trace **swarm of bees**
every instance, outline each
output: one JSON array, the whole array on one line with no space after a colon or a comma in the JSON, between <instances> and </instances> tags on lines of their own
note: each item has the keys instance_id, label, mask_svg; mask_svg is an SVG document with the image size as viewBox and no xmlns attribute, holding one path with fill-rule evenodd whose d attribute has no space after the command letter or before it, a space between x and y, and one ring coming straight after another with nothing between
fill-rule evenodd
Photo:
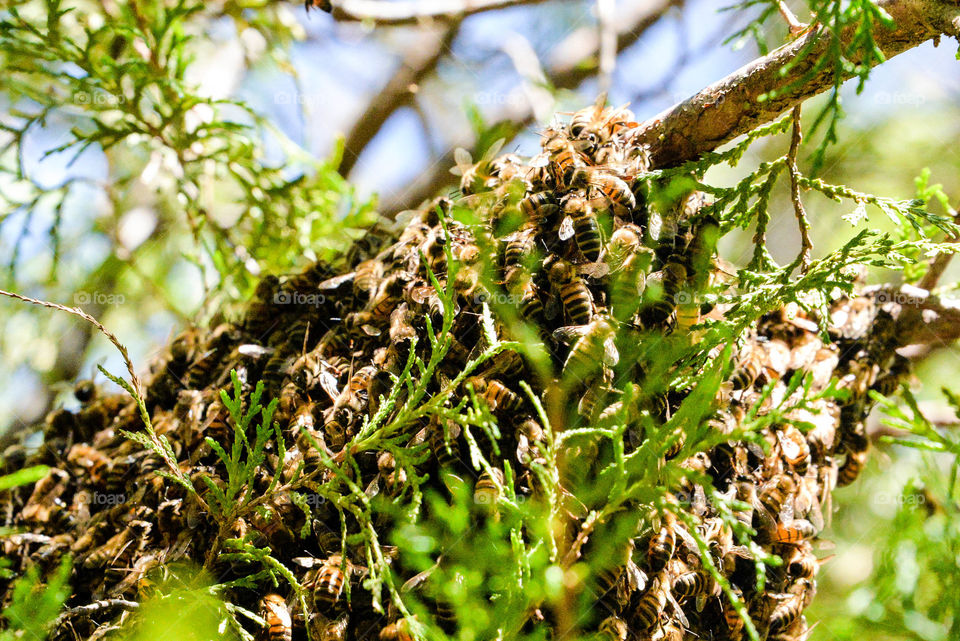
<instances>
[{"instance_id":1,"label":"swarm of bees","mask_svg":"<svg viewBox=\"0 0 960 641\"><path fill-rule=\"evenodd\" d=\"M235 370L246 394L261 380L269 397L279 401L275 417L288 448L268 449L255 492L264 492L273 476L299 464L308 470L341 462L366 419L375 414L413 353L429 361L428 325L435 332L450 318L443 359L427 394L440 393L489 343L483 310L492 309L497 338L524 339L526 328L545 345L552 372L535 371L524 354L503 350L462 381L450 401L473 394L500 422L499 452L510 459L519 492L537 495L536 478L528 469L540 459L545 427L518 383L527 380L563 429L627 421L627 453L645 443L641 415L656 424L669 422L687 393L683 388L643 392L654 367L636 349L670 336L693 344L703 323L723 315L697 297L723 277L715 259L718 221L705 194L688 190L665 204L650 202L648 155L632 141L638 128L627 108L609 109L598 103L545 130L541 152L530 159L491 153L477 164L458 153L462 199L441 199L378 226L356 242L339 266L315 263L297 275L263 277L242 318L178 334L149 376L145 399L154 429L168 441L183 473L205 494L201 475L225 484L226 473L205 436L226 445L234 436L221 396ZM853 483L863 466L869 442L863 423L871 406L869 390L891 393L909 365L893 351L892 319L874 299L863 295L836 301L830 318L816 318L793 306L768 314L752 327L734 353L735 367L717 395L709 427L731 435L748 419L796 398L795 409L761 431L765 443L732 440L678 462L691 473L659 509L638 505L651 514L615 566L597 576L595 632L608 639L741 639L747 611L763 639L803 640L809 629L802 613L815 594L819 560L814 551L835 486ZM68 552L75 559L72 604L105 603L101 612L60 620L56 638L96 638L126 614L110 610L110 598L145 598L179 560L203 562L218 531L194 494L159 475L166 462L121 432L142 429L135 407L125 396L103 394L88 380L75 387L79 410L57 409L46 418L40 448L10 447L3 456L5 472L42 462L52 468L38 483L2 495L2 524L18 531L0 541L15 573L37 564L49 570ZM268 640L357 638L412 639L414 625L395 613L385 621L361 583L367 571L357 550L343 549L340 515L323 501L305 512L288 492L272 494L255 517L239 520L228 535L266 545L312 595L305 613L291 594L273 586L263 594L237 589L236 602L260 614L266 625L255 633ZM430 452L413 470L442 492L447 478L473 479L476 507L493 515L504 480L502 460L483 472L472 467L460 425L434 416L403 427L410 447L427 445ZM369 495L402 496L410 471L387 450L359 455L349 474ZM697 479L711 479L717 497L730 498L736 519L756 532L753 542L784 560L757 590L754 557ZM601 453L584 448L565 475L583 475ZM683 433L664 445L662 459L673 460L685 451ZM438 601L434 613L441 626L454 625L450 605ZM821 392L832 384L845 392L801 404L799 395ZM696 540L706 541L709 559L730 585L722 591ZM483 217L465 222L452 215L463 204ZM810 376L807 389L787 385L796 371ZM425 577L413 576L404 589L416 590ZM0 580L4 602L10 600L10 583Z\"/></svg>"}]
</instances>

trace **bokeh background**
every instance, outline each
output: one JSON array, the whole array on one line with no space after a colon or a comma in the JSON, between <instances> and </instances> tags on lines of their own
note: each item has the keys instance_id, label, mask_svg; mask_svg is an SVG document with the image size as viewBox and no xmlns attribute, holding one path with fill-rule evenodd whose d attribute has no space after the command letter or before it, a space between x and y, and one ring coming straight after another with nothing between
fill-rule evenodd
<instances>
[{"instance_id":1,"label":"bokeh background","mask_svg":"<svg viewBox=\"0 0 960 641\"><path fill-rule=\"evenodd\" d=\"M616 0L551 0L470 15L456 21L427 19L401 25L345 20L285 2L211 3L184 23L188 56L182 80L194 95L216 101L216 111L251 126L250 141L258 158L294 189L303 175L323 178L284 223L288 233L265 236L256 222L268 219L259 206L271 193L237 187L237 177L222 181L217 158L195 176L199 194L183 196L177 159L144 138L128 137L121 144L57 151L85 122L82 111L92 102L124 101L123 93L73 93L73 100L23 130L24 119L45 104L11 78L0 79L0 166L0 261L4 288L86 309L128 345L133 362L144 370L175 332L192 323L202 324L248 294L257 275L291 269L346 243L343 231L379 211L387 214L414 207L428 197L452 188L453 149L462 147L479 157L495 139L506 138L504 149L531 156L539 147L538 129L555 114L590 105L603 87L614 105L629 103L639 121L652 116L788 39L786 26L775 17L753 33L735 36L755 19L763 7L731 8L714 1ZM939 608L960 593L944 593L938 563L960 564L947 517L955 507L944 504L948 460L880 443L861 482L836 493L825 568L810 620L819 620L811 639L957 639ZM911 198L925 169L956 205L960 197L960 85L954 41L921 46L878 67L861 92L851 83L841 92L844 119L819 175L829 182L896 199ZM6 445L25 434L50 408L73 404L72 381L92 376L97 363L116 373L125 369L114 348L74 317L3 300L0 307L0 430ZM939 389L960 374L960 354L951 346L918 355L913 387L924 408L948 426L957 420L942 404ZM851 208L810 193L805 202L812 223L816 257L839 246L863 226L892 229L878 214L854 227L846 218ZM775 259L789 263L799 247L799 236L784 184L774 192L769 244ZM785 150L787 140L775 139L752 146L737 169L713 169L706 181L727 186ZM110 24L112 4L75 2L78 25ZM727 236L721 254L734 264L744 264L753 250L748 233ZM607 24L617 47L615 67L599 72L597 46ZM183 199L209 217L204 226L184 214ZM822 97L805 105L805 120L812 120L823 103ZM898 274L870 273L871 282L898 281ZM951 269L940 283L949 292L959 276ZM0 52L6 66L22 64L13 51ZM810 16L803 3L790 2L801 21ZM877 434L885 430L880 410L871 420ZM109 43L122 54L139 43ZM218 264L213 245L230 260ZM810 154L819 140L815 134L805 147Z\"/></svg>"}]
</instances>

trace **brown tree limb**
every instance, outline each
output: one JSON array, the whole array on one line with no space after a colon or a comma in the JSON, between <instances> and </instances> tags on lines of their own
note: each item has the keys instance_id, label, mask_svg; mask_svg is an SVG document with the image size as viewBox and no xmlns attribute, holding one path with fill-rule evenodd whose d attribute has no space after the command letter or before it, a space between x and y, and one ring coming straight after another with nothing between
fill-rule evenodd
<instances>
[{"instance_id":1,"label":"brown tree limb","mask_svg":"<svg viewBox=\"0 0 960 641\"><path fill-rule=\"evenodd\" d=\"M332 15L337 20L346 22L353 21L369 21L381 25L393 25L412 24L433 19L449 17L463 17L482 12L514 6L541 3L545 0L398 0L394 1L372 0L341 0L333 3Z\"/></svg>"},{"instance_id":2,"label":"brown tree limb","mask_svg":"<svg viewBox=\"0 0 960 641\"><path fill-rule=\"evenodd\" d=\"M343 159L340 168L341 174L348 175L355 165L362 152L393 113L413 98L415 89L436 67L442 57L449 52L453 41L456 37L461 23L460 19L457 19L445 26L424 30L412 44L400 65L380 92L368 103L366 108L358 117L345 139Z\"/></svg>"},{"instance_id":3,"label":"brown tree limb","mask_svg":"<svg viewBox=\"0 0 960 641\"><path fill-rule=\"evenodd\" d=\"M575 30L555 47L547 62L545 72L549 84L556 89L573 89L596 74L601 41L594 25ZM382 201L380 210L390 214L413 208L436 194L446 186L452 184L452 175L448 172L453 163L453 147L473 148L476 140L463 139L449 142L449 151L438 158L401 192L389 196ZM637 42L644 33L673 7L682 5L682 0L654 0L635 4L623 10L615 24L617 52L621 52ZM534 115L525 100L506 99L501 109L488 120L494 123L510 123L514 125L514 136L533 121Z\"/></svg>"},{"instance_id":4,"label":"brown tree limb","mask_svg":"<svg viewBox=\"0 0 960 641\"><path fill-rule=\"evenodd\" d=\"M864 291L864 295L871 295L882 308L894 317L896 330L895 334L897 347L916 346L921 345L933 348L945 347L950 343L960 338L960 300L950 300L941 298L923 289L909 285L872 287Z\"/></svg>"},{"instance_id":5,"label":"brown tree limb","mask_svg":"<svg viewBox=\"0 0 960 641\"><path fill-rule=\"evenodd\" d=\"M752 62L693 96L645 122L645 130L637 140L649 145L654 166L671 166L693 159L775 118L809 98L825 91L833 85L833 69L827 65L803 82L830 45L830 33L819 25L803 36ZM887 59L942 35L957 36L960 32L960 3L948 0L882 0L877 4L893 18L897 27L890 29L877 25L874 34L875 42ZM841 40L847 44L853 36L852 32L841 34ZM773 91L773 98L760 100Z\"/></svg>"}]
</instances>

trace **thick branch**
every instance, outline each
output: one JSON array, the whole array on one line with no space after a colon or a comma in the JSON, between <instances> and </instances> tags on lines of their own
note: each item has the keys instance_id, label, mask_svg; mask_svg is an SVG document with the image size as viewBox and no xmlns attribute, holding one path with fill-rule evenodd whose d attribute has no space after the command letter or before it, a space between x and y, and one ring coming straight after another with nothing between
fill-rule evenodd
<instances>
[{"instance_id":1,"label":"thick branch","mask_svg":"<svg viewBox=\"0 0 960 641\"><path fill-rule=\"evenodd\" d=\"M960 337L960 301L944 300L923 289L906 285L897 287L887 286L867 289L864 294L873 296L878 303L895 318L896 326L895 334L897 346L924 345L933 348L943 347Z\"/></svg>"},{"instance_id":2,"label":"thick branch","mask_svg":"<svg viewBox=\"0 0 960 641\"><path fill-rule=\"evenodd\" d=\"M342 0L333 4L332 16L339 21L371 21L381 25L395 25L416 23L422 21L446 17L463 17L477 13L525 4L538 4L545 0L399 0L395 1L373 0Z\"/></svg>"},{"instance_id":3,"label":"thick branch","mask_svg":"<svg viewBox=\"0 0 960 641\"><path fill-rule=\"evenodd\" d=\"M556 89L573 89L595 74L600 45L596 27L578 28L554 48L545 70L548 82ZM451 184L452 176L448 171L453 162L452 151L448 151L423 172L402 192L384 199L380 210L391 213L413 208L434 195L445 186ZM621 52L637 42L648 29L667 13L671 7L682 5L682 0L653 0L635 5L623 12L616 24L617 51ZM523 88L516 88L517 97L508 96L500 110L488 120L494 123L514 123L516 133L532 122L534 117L530 106L520 94ZM474 140L450 141L449 148L458 146L473 148Z\"/></svg>"},{"instance_id":4,"label":"thick branch","mask_svg":"<svg viewBox=\"0 0 960 641\"><path fill-rule=\"evenodd\" d=\"M365 110L357 119L345 140L344 155L340 170L343 175L349 174L363 150L375 136L389 117L399 108L410 101L417 87L427 75L433 71L442 57L448 53L459 29L460 20L458 19L442 29L430 29L421 34L410 47L399 67L381 91L368 104Z\"/></svg>"},{"instance_id":5,"label":"thick branch","mask_svg":"<svg viewBox=\"0 0 960 641\"><path fill-rule=\"evenodd\" d=\"M833 68L828 64L802 82L826 51L830 42L830 34L821 27L753 62L644 123L645 130L638 140L649 145L655 166L671 166L695 158L775 118L809 98L825 91L833 85ZM874 36L877 45L887 59L941 35L956 36L960 31L960 4L943 0L882 0L878 3L895 21L896 27L892 29L876 26ZM842 40L847 44L853 33L843 33ZM762 101L760 97L773 92L773 97Z\"/></svg>"}]
</instances>

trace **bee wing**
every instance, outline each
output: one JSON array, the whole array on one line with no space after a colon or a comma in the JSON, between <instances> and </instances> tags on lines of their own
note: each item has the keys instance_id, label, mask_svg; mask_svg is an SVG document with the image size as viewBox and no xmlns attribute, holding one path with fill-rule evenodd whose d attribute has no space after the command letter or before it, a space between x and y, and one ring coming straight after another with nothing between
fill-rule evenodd
<instances>
[{"instance_id":1,"label":"bee wing","mask_svg":"<svg viewBox=\"0 0 960 641\"><path fill-rule=\"evenodd\" d=\"M426 581L432 573L436 570L439 565L439 559L436 564L425 570L417 574L408 580L401 586L400 591L402 593L410 592Z\"/></svg>"},{"instance_id":2,"label":"bee wing","mask_svg":"<svg viewBox=\"0 0 960 641\"><path fill-rule=\"evenodd\" d=\"M578 266L577 269L580 274L598 280L604 277L610 273L610 266L605 262L600 262L583 264Z\"/></svg>"},{"instance_id":3,"label":"bee wing","mask_svg":"<svg viewBox=\"0 0 960 641\"><path fill-rule=\"evenodd\" d=\"M238 347L237 351L240 355L253 357L254 358L259 358L276 350L272 348L266 347L254 344L243 344Z\"/></svg>"},{"instance_id":4,"label":"bee wing","mask_svg":"<svg viewBox=\"0 0 960 641\"><path fill-rule=\"evenodd\" d=\"M690 627L689 622L679 604L675 599L669 586L669 582L663 586L665 596L673 608L677 616L677 620L682 624L684 628L689 629Z\"/></svg>"},{"instance_id":5,"label":"bee wing","mask_svg":"<svg viewBox=\"0 0 960 641\"><path fill-rule=\"evenodd\" d=\"M464 169L470 167L473 163L471 153L467 150L461 147L459 147L454 150L454 159L457 166L450 169L450 173L456 175L462 175Z\"/></svg>"},{"instance_id":6,"label":"bee wing","mask_svg":"<svg viewBox=\"0 0 960 641\"><path fill-rule=\"evenodd\" d=\"M589 325L574 325L570 326L565 326L557 328L552 335L554 339L565 344L569 344L582 337L588 332Z\"/></svg>"},{"instance_id":7,"label":"bee wing","mask_svg":"<svg viewBox=\"0 0 960 641\"><path fill-rule=\"evenodd\" d=\"M561 313L561 308L557 297L551 293L552 294L548 296L546 304L544 307L544 315L547 320L551 321L557 317Z\"/></svg>"},{"instance_id":8,"label":"bee wing","mask_svg":"<svg viewBox=\"0 0 960 641\"><path fill-rule=\"evenodd\" d=\"M506 141L506 138L500 138L492 143L483 156L484 160L489 160L494 158L499 152L502 148Z\"/></svg>"},{"instance_id":9,"label":"bee wing","mask_svg":"<svg viewBox=\"0 0 960 641\"><path fill-rule=\"evenodd\" d=\"M331 400L335 402L340 393L338 386L338 381L337 377L333 375L331 371L324 369L319 376L319 384L322 390L328 395Z\"/></svg>"},{"instance_id":10,"label":"bee wing","mask_svg":"<svg viewBox=\"0 0 960 641\"><path fill-rule=\"evenodd\" d=\"M380 329L372 325L368 324L361 325L361 328L366 335L374 337L378 336L382 333Z\"/></svg>"},{"instance_id":11,"label":"bee wing","mask_svg":"<svg viewBox=\"0 0 960 641\"><path fill-rule=\"evenodd\" d=\"M317 566L322 565L322 561L313 557L296 557L291 559L293 563L308 569Z\"/></svg>"},{"instance_id":12,"label":"bee wing","mask_svg":"<svg viewBox=\"0 0 960 641\"><path fill-rule=\"evenodd\" d=\"M535 156L530 160L528 164L531 169L534 169L544 167L548 167L550 164L550 160L548 155L544 153L540 153Z\"/></svg>"},{"instance_id":13,"label":"bee wing","mask_svg":"<svg viewBox=\"0 0 960 641\"><path fill-rule=\"evenodd\" d=\"M615 341L613 336L610 336L603 342L604 350L603 364L612 367L617 365L619 361L619 353L616 347Z\"/></svg>"},{"instance_id":14,"label":"bee wing","mask_svg":"<svg viewBox=\"0 0 960 641\"><path fill-rule=\"evenodd\" d=\"M356 272L351 272L349 273L327 279L318 284L317 288L321 290L335 290L345 283L352 282Z\"/></svg>"},{"instance_id":15,"label":"bee wing","mask_svg":"<svg viewBox=\"0 0 960 641\"><path fill-rule=\"evenodd\" d=\"M566 241L573 237L575 232L572 219L568 214L563 219L560 225L558 235L561 241Z\"/></svg>"}]
</instances>

